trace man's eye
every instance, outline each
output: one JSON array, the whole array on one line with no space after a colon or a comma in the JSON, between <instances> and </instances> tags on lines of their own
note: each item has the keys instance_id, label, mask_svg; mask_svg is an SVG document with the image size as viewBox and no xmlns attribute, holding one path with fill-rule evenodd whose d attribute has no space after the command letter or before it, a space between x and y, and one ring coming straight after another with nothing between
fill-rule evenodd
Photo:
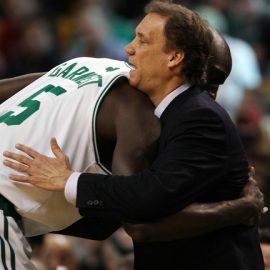
<instances>
[{"instance_id":1,"label":"man's eye","mask_svg":"<svg viewBox=\"0 0 270 270\"><path fill-rule=\"evenodd\" d=\"M144 39L140 39L139 42L143 44L144 43L146 43L146 40Z\"/></svg>"}]
</instances>

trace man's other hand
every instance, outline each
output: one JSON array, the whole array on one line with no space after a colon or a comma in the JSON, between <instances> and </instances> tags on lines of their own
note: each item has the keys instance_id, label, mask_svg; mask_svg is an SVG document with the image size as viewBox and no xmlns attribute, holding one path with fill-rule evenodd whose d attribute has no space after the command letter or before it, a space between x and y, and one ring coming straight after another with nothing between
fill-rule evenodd
<instances>
[{"instance_id":1,"label":"man's other hand","mask_svg":"<svg viewBox=\"0 0 270 270\"><path fill-rule=\"evenodd\" d=\"M16 149L17 149L26 154L26 155L17 154L6 150L3 154L7 159L3 160L4 165L24 174L25 175L17 174L10 174L9 177L10 179L18 182L22 182L29 183L40 188L53 191L63 191L65 187L66 182L72 172L69 161L69 158L62 151L57 143L56 139L52 137L51 142L51 148L55 158L48 157L25 145L19 144L16 145Z\"/></svg>"}]
</instances>

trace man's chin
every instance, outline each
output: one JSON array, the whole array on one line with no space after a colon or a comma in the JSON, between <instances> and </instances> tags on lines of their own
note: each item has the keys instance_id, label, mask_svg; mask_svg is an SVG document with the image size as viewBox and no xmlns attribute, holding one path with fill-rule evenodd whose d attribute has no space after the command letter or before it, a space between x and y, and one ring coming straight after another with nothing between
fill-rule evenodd
<instances>
[{"instance_id":1,"label":"man's chin","mask_svg":"<svg viewBox=\"0 0 270 270\"><path fill-rule=\"evenodd\" d=\"M131 86L136 87L137 87L137 83L134 77L134 75L133 77L130 73L129 83Z\"/></svg>"}]
</instances>

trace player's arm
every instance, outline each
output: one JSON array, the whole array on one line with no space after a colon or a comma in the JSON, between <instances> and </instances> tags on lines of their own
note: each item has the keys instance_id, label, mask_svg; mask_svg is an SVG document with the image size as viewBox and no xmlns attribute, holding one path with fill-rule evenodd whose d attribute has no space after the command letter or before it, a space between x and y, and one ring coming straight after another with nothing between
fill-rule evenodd
<instances>
[{"instance_id":1,"label":"player's arm","mask_svg":"<svg viewBox=\"0 0 270 270\"><path fill-rule=\"evenodd\" d=\"M0 103L4 102L7 99L29 84L43 75L45 74L43 73L30 73L32 74L28 74L12 78L9 78L0 80Z\"/></svg>"},{"instance_id":2,"label":"player's arm","mask_svg":"<svg viewBox=\"0 0 270 270\"><path fill-rule=\"evenodd\" d=\"M127 232L134 240L139 242L166 241L176 240L195 236L208 233L225 227L226 226L241 224L250 226L256 224L263 213L263 205L264 207L263 195L257 185L255 180L251 177L242 192L242 196L238 199L229 201L225 201L213 203L194 203L183 209L182 211L158 221L154 223L140 224L124 224L124 227Z\"/></svg>"},{"instance_id":3,"label":"player's arm","mask_svg":"<svg viewBox=\"0 0 270 270\"><path fill-rule=\"evenodd\" d=\"M120 221L98 218L92 218L84 217L79 220L73 224L63 230L54 232L54 233L67 235L94 240L104 240L108 238L113 233L122 226Z\"/></svg>"}]
</instances>

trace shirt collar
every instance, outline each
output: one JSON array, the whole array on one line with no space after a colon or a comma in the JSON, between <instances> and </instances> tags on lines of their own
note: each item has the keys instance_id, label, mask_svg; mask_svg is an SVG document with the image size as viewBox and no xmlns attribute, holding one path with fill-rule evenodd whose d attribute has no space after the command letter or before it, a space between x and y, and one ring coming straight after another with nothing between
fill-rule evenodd
<instances>
[{"instance_id":1,"label":"shirt collar","mask_svg":"<svg viewBox=\"0 0 270 270\"><path fill-rule=\"evenodd\" d=\"M190 88L190 85L188 84L184 84L182 85L171 92L162 100L156 108L154 112L155 116L156 115L159 119L164 111L172 101L172 100L185 91L189 88Z\"/></svg>"}]
</instances>

